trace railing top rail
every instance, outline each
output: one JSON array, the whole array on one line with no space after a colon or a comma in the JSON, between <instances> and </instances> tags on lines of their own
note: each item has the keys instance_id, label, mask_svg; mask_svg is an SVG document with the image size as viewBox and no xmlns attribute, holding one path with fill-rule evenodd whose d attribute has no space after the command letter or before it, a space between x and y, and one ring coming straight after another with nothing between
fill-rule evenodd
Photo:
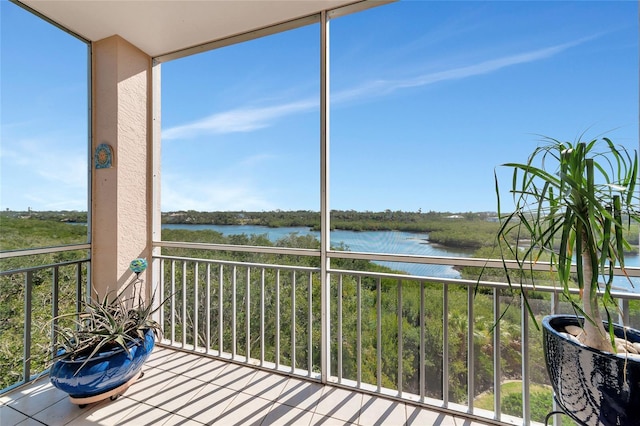
<instances>
[{"instance_id":1,"label":"railing top rail","mask_svg":"<svg viewBox=\"0 0 640 426\"><path fill-rule=\"evenodd\" d=\"M0 271L0 276L12 275L17 274L36 271L46 269L50 269L55 267L59 267L84 263L90 262L91 258L85 258L83 259L73 260L54 263L29 267L21 268L10 270L4 271Z\"/></svg>"},{"instance_id":2,"label":"railing top rail","mask_svg":"<svg viewBox=\"0 0 640 426\"><path fill-rule=\"evenodd\" d=\"M159 259L205 263L218 264L233 266L245 266L255 268L266 268L290 270L313 272L320 272L320 267L310 267L291 265L277 265L273 264L249 262L233 261L199 258L185 257L161 255L155 255L152 257Z\"/></svg>"},{"instance_id":3,"label":"railing top rail","mask_svg":"<svg viewBox=\"0 0 640 426\"><path fill-rule=\"evenodd\" d=\"M91 244L87 243L77 244L49 247L26 249L16 250L0 251L0 259L6 259L24 256L45 254L49 254L58 252L62 252L80 250L87 250L91 248Z\"/></svg>"},{"instance_id":4,"label":"railing top rail","mask_svg":"<svg viewBox=\"0 0 640 426\"><path fill-rule=\"evenodd\" d=\"M336 257L350 259L414 263L427 264L496 268L520 269L521 265L515 260L503 260L495 258L472 258L440 256L430 256L403 254L369 253L365 252L340 251L332 250L327 254L331 257ZM540 261L535 263L528 262L524 262L528 270L549 272L553 271L550 262ZM640 268L636 267L625 267L624 271L628 277L640 277ZM614 271L616 275L625 276L621 267L617 266ZM575 263L572 267L572 271L576 271Z\"/></svg>"},{"instance_id":5,"label":"railing top rail","mask_svg":"<svg viewBox=\"0 0 640 426\"><path fill-rule=\"evenodd\" d=\"M393 279L403 281L428 282L442 284L448 284L499 289L504 290L514 289L520 291L530 291L559 294L563 293L563 288L559 287L518 283L510 285L506 282L480 281L475 280L424 276L378 272L366 271L357 271L329 268L328 272L334 274L374 277ZM611 290L611 297L625 299L640 300L640 293L634 293L623 291ZM569 294L579 294L579 288L573 288L569 289ZM604 291L600 290L601 294Z\"/></svg>"},{"instance_id":6,"label":"railing top rail","mask_svg":"<svg viewBox=\"0 0 640 426\"><path fill-rule=\"evenodd\" d=\"M183 248L203 250L218 251L248 252L257 253L271 254L294 255L320 257L320 251L315 249L294 248L276 247L231 245L227 244L196 243L186 242L162 241L152 243L155 247L178 248Z\"/></svg>"}]
</instances>

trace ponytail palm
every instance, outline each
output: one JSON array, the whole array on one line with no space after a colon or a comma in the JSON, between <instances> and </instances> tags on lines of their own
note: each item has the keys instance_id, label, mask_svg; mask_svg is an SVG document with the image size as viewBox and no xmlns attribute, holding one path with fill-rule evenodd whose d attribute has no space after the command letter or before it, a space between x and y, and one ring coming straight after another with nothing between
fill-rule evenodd
<instances>
[{"instance_id":1,"label":"ponytail palm","mask_svg":"<svg viewBox=\"0 0 640 426\"><path fill-rule=\"evenodd\" d=\"M504 216L500 210L500 197L497 177L498 212L501 219L499 237L503 258L516 258L520 269L525 269L529 263L548 258L563 289L564 294L578 313L586 318L579 340L590 347L612 352L613 328L605 333L600 307L600 300L609 321L615 304L610 294L614 269L618 265L624 272L624 251L631 248L622 231L633 222L640 222L640 215L637 209L636 183L638 170L637 154L616 146L607 138L598 141L570 143L548 138L543 145L535 149L526 163L508 163L503 165L514 170L510 189L516 210ZM576 304L570 296L570 288L576 286L580 289L582 305ZM510 284L509 268L503 263ZM598 285L599 277L604 281L602 290ZM572 274L574 258L576 266Z\"/></svg>"}]
</instances>

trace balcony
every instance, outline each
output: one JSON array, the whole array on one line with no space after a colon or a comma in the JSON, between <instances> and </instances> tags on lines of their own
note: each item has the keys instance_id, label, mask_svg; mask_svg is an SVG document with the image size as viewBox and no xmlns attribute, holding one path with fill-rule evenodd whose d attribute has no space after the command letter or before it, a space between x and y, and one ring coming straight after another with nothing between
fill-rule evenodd
<instances>
[{"instance_id":1,"label":"balcony","mask_svg":"<svg viewBox=\"0 0 640 426\"><path fill-rule=\"evenodd\" d=\"M340 269L330 269L330 315L322 325L319 268L266 263L234 262L205 258L215 256L217 247L194 245L203 250L202 258L157 255L153 261L161 271L160 287L155 290L167 299L159 314L164 334L145 370L145 376L116 401L103 402L80 409L69 402L65 394L52 387L46 377L38 378L38 358L31 325L43 319L32 318L35 293L45 291L61 299L50 304L56 314L69 302L64 294L84 294L88 261L69 262L1 273L5 277L24 282L25 324L23 360L15 360L25 373L2 395L2 422L30 417L46 424L123 424L120 419L156 418L159 424L210 424L272 424L273 416L279 416L275 423L312 424L540 424L531 418L531 396L534 387L548 385L544 369L538 368L541 354L540 332L531 326L529 316L518 307L520 295L501 283L482 282L476 294L476 282ZM500 392L502 384L516 379L522 386L521 416L504 414ZM497 325L494 334L483 329L479 321L468 321L489 306L496 323L507 303L519 324ZM568 309L556 300L554 287L537 287L535 291L553 296L531 300L536 316ZM322 370L322 328L330 329L328 370ZM623 313L640 298L637 294L618 293ZM335 251L334 256L393 259L397 257ZM473 406L488 389L493 409ZM441 303L441 312L427 310L429 299ZM252 413L238 408L253 396L252 404ZM444 259L422 258L421 263L442 263ZM195 246L183 243L164 243L173 248ZM457 260L461 265L478 264L478 260ZM253 247L257 255L264 255L270 250ZM434 343L433 329L441 340ZM518 371L512 371L516 355ZM460 364L467 366L462 378Z\"/></svg>"}]
</instances>

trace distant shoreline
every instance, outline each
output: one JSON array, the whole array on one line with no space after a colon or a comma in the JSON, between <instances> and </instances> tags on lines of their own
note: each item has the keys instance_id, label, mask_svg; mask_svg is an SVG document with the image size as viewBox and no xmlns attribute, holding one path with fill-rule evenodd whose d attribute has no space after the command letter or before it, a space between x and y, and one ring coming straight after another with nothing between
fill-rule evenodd
<instances>
[{"instance_id":1,"label":"distant shoreline","mask_svg":"<svg viewBox=\"0 0 640 426\"><path fill-rule=\"evenodd\" d=\"M496 212L468 212L462 213L423 211L412 212L387 210L379 212L344 210L332 210L330 220L331 230L359 231L396 231L429 234L428 244L438 244L443 247L455 249L475 250L493 245L498 228ZM241 226L245 225L262 226L270 228L295 227L306 227L313 231L320 231L320 213L312 211L276 211L265 212L226 211L216 212L179 211L162 213L162 225L178 224L187 225L228 225ZM25 212L5 211L0 213L0 218L38 219L60 221L73 224L87 223L87 213L67 211L47 212L29 211Z\"/></svg>"}]
</instances>

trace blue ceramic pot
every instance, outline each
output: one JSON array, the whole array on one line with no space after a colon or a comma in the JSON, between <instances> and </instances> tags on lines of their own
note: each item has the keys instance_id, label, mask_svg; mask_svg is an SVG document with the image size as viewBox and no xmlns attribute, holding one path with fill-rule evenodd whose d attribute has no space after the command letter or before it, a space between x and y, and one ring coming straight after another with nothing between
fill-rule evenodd
<instances>
[{"instance_id":1,"label":"blue ceramic pot","mask_svg":"<svg viewBox=\"0 0 640 426\"><path fill-rule=\"evenodd\" d=\"M636 425L640 424L640 361L599 351L574 342L559 333L568 325L580 326L584 319L566 315L554 315L543 318L543 341L547 370L552 383L556 399L566 413L581 425L602 425L607 426ZM626 330L626 338L632 342L640 342L640 331L614 325L616 337L623 337Z\"/></svg>"},{"instance_id":2,"label":"blue ceramic pot","mask_svg":"<svg viewBox=\"0 0 640 426\"><path fill-rule=\"evenodd\" d=\"M140 341L136 344L132 342L130 346L130 355L122 348L98 353L76 374L78 370L87 358L85 356L74 360L59 360L55 362L50 372L50 379L52 384L75 398L82 398L97 395L111 390L125 383L138 374L142 366L153 350L154 344L154 335L153 330L146 330L144 342Z\"/></svg>"}]
</instances>

